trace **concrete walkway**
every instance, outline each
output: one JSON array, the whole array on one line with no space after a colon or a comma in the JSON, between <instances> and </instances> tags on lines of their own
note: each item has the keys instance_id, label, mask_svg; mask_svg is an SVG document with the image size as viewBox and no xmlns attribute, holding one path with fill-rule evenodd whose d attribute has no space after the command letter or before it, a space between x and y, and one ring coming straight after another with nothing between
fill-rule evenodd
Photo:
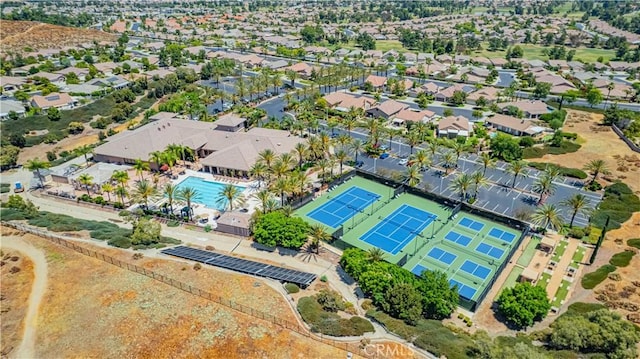
<instances>
[{"instance_id":1,"label":"concrete walkway","mask_svg":"<svg viewBox=\"0 0 640 359\"><path fill-rule=\"evenodd\" d=\"M549 282L546 287L547 294L551 301L555 296L555 295L563 280L572 261L573 256L578 247L578 240L569 240L562 257L561 257L559 262L556 265L552 275Z\"/></svg>"}]
</instances>

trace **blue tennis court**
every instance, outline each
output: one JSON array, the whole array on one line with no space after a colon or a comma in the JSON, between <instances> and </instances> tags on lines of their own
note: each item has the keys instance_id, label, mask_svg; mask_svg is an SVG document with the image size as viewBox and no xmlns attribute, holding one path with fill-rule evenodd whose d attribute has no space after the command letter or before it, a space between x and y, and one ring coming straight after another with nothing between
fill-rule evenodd
<instances>
[{"instance_id":1,"label":"blue tennis court","mask_svg":"<svg viewBox=\"0 0 640 359\"><path fill-rule=\"evenodd\" d=\"M412 273L418 276L420 276L422 273L423 272L428 270L429 269L425 267L419 264L418 263L411 271Z\"/></svg>"},{"instance_id":2,"label":"blue tennis court","mask_svg":"<svg viewBox=\"0 0 640 359\"><path fill-rule=\"evenodd\" d=\"M445 239L446 239L453 242L465 247L473 240L469 237L458 233L452 230L445 235Z\"/></svg>"},{"instance_id":3,"label":"blue tennis court","mask_svg":"<svg viewBox=\"0 0 640 359\"><path fill-rule=\"evenodd\" d=\"M461 270L473 275L474 276L483 280L485 280L490 273L492 273L490 269L469 260L466 260L462 265L460 268Z\"/></svg>"},{"instance_id":4,"label":"blue tennis court","mask_svg":"<svg viewBox=\"0 0 640 359\"><path fill-rule=\"evenodd\" d=\"M480 243L476 248L475 250L483 254L485 254L495 259L499 259L503 256L504 252L505 251L501 249L485 243Z\"/></svg>"},{"instance_id":5,"label":"blue tennis court","mask_svg":"<svg viewBox=\"0 0 640 359\"><path fill-rule=\"evenodd\" d=\"M379 223L363 235L360 239L393 255L397 254L403 248L426 228L437 217L430 213L408 205L403 204L386 218L381 218Z\"/></svg>"},{"instance_id":6,"label":"blue tennis court","mask_svg":"<svg viewBox=\"0 0 640 359\"><path fill-rule=\"evenodd\" d=\"M336 228L350 218L355 216L356 212L362 212L368 206L379 199L381 196L358 187L354 186L335 197L329 199L326 203L307 214L307 216L332 228Z\"/></svg>"},{"instance_id":7,"label":"blue tennis court","mask_svg":"<svg viewBox=\"0 0 640 359\"><path fill-rule=\"evenodd\" d=\"M457 256L451 253L441 249L437 247L433 247L427 255L432 258L444 263L447 265L451 265L455 260Z\"/></svg>"},{"instance_id":8,"label":"blue tennis court","mask_svg":"<svg viewBox=\"0 0 640 359\"><path fill-rule=\"evenodd\" d=\"M459 295L467 299L471 300L475 294L476 293L476 289L472 287L468 286L450 278L449 282L452 287L457 285L458 287L458 291Z\"/></svg>"},{"instance_id":9,"label":"blue tennis court","mask_svg":"<svg viewBox=\"0 0 640 359\"><path fill-rule=\"evenodd\" d=\"M490 230L489 235L490 236L506 242L511 243L516 237L517 236L513 234L499 229L494 227Z\"/></svg>"},{"instance_id":10,"label":"blue tennis court","mask_svg":"<svg viewBox=\"0 0 640 359\"><path fill-rule=\"evenodd\" d=\"M479 232L484 226L484 224L480 222L476 221L473 220L467 217L463 217L458 224L459 225L463 227L466 227L476 232Z\"/></svg>"}]
</instances>

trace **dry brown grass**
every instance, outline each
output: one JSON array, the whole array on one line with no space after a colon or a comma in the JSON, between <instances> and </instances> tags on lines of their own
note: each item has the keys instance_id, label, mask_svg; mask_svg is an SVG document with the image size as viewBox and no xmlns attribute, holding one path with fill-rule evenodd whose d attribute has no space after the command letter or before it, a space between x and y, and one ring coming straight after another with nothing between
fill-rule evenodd
<instances>
[{"instance_id":1,"label":"dry brown grass","mask_svg":"<svg viewBox=\"0 0 640 359\"><path fill-rule=\"evenodd\" d=\"M24 318L26 314L28 299L34 279L33 263L29 258L22 255L22 253L12 250L3 250L1 254L0 281L3 285L0 285L0 321L1 325L0 330L0 356L4 358L17 349L21 342L24 323Z\"/></svg>"},{"instance_id":2,"label":"dry brown grass","mask_svg":"<svg viewBox=\"0 0 640 359\"><path fill-rule=\"evenodd\" d=\"M105 32L93 29L84 29L60 26L36 22L20 21L11 21L3 20L0 29L0 47L3 53L18 52L25 51L26 48L36 50L50 48L59 48L67 46L76 46L83 43L90 43L94 41L115 41L116 36Z\"/></svg>"}]
</instances>

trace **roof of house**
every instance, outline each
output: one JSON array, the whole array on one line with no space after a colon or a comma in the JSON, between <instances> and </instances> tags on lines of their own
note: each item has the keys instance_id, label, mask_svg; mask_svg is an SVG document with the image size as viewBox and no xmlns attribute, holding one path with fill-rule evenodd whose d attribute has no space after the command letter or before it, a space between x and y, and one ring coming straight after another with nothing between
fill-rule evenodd
<instances>
[{"instance_id":1,"label":"roof of house","mask_svg":"<svg viewBox=\"0 0 640 359\"><path fill-rule=\"evenodd\" d=\"M0 115L7 114L12 111L13 111L19 114L24 112L25 114L26 110L24 106L21 102L12 100L6 100L2 99L1 101L0 99Z\"/></svg>"},{"instance_id":2,"label":"roof of house","mask_svg":"<svg viewBox=\"0 0 640 359\"><path fill-rule=\"evenodd\" d=\"M385 85L387 81L387 78L382 76L370 75L366 78L365 83L367 82L371 83L374 87L380 87Z\"/></svg>"},{"instance_id":3,"label":"roof of house","mask_svg":"<svg viewBox=\"0 0 640 359\"><path fill-rule=\"evenodd\" d=\"M410 109L403 109L394 116L394 119L397 119L405 121L416 122L422 122L426 118L431 118L436 115L434 112L427 110L418 111Z\"/></svg>"},{"instance_id":4,"label":"roof of house","mask_svg":"<svg viewBox=\"0 0 640 359\"><path fill-rule=\"evenodd\" d=\"M485 121L486 123L503 127L526 133L530 132L532 133L534 132L528 131L533 125L530 120L519 119L515 117L502 114L497 114L492 117L487 118Z\"/></svg>"},{"instance_id":5,"label":"roof of house","mask_svg":"<svg viewBox=\"0 0 640 359\"><path fill-rule=\"evenodd\" d=\"M467 118L460 116L449 116L440 120L438 124L438 129L441 131L449 130L466 131L470 131L470 124Z\"/></svg>"},{"instance_id":6,"label":"roof of house","mask_svg":"<svg viewBox=\"0 0 640 359\"><path fill-rule=\"evenodd\" d=\"M395 100L390 99L383 102L377 106L375 108L386 115L389 116L399 112L400 111L409 107L409 105L400 102Z\"/></svg>"},{"instance_id":7,"label":"roof of house","mask_svg":"<svg viewBox=\"0 0 640 359\"><path fill-rule=\"evenodd\" d=\"M473 101L477 100L481 97L483 97L488 100L492 100L497 98L499 93L498 89L494 87L484 87L480 89L469 94L467 98L469 100L473 100Z\"/></svg>"},{"instance_id":8,"label":"roof of house","mask_svg":"<svg viewBox=\"0 0 640 359\"><path fill-rule=\"evenodd\" d=\"M52 93L45 96L36 95L31 98L30 102L36 105L35 106L40 108L49 107L55 107L62 106L76 102L69 94L65 93Z\"/></svg>"},{"instance_id":9,"label":"roof of house","mask_svg":"<svg viewBox=\"0 0 640 359\"><path fill-rule=\"evenodd\" d=\"M532 114L543 114L549 112L547 105L543 102L538 100L523 100L519 101L499 103L498 106L503 109L509 106L514 106L527 113Z\"/></svg>"},{"instance_id":10,"label":"roof of house","mask_svg":"<svg viewBox=\"0 0 640 359\"><path fill-rule=\"evenodd\" d=\"M249 228L250 226L251 215L247 213L237 212L229 212L227 211L220 215L220 217L215 221L220 225L225 225L242 228Z\"/></svg>"},{"instance_id":11,"label":"roof of house","mask_svg":"<svg viewBox=\"0 0 640 359\"><path fill-rule=\"evenodd\" d=\"M7 85L21 85L26 83L27 79L22 77L2 76L0 76L0 85L4 86Z\"/></svg>"},{"instance_id":12,"label":"roof of house","mask_svg":"<svg viewBox=\"0 0 640 359\"><path fill-rule=\"evenodd\" d=\"M242 124L246 121L246 118L241 117L236 114L232 113L228 113L220 117L219 118L215 123L216 125L223 126L235 127Z\"/></svg>"}]
</instances>

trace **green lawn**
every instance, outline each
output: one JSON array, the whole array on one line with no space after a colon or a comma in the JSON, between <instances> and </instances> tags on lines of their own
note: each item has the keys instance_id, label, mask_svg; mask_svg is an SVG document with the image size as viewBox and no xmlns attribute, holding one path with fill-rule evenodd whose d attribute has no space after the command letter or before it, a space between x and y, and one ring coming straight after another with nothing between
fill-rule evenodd
<instances>
[{"instance_id":1,"label":"green lawn","mask_svg":"<svg viewBox=\"0 0 640 359\"><path fill-rule=\"evenodd\" d=\"M613 255L609 262L612 265L614 265L618 267L624 267L628 266L632 258L635 254L635 252L628 250Z\"/></svg>"},{"instance_id":2,"label":"green lawn","mask_svg":"<svg viewBox=\"0 0 640 359\"><path fill-rule=\"evenodd\" d=\"M543 288L546 288L547 285L549 280L551 279L551 275L545 272L546 273L542 273L542 274L535 285Z\"/></svg>"},{"instance_id":3,"label":"green lawn","mask_svg":"<svg viewBox=\"0 0 640 359\"><path fill-rule=\"evenodd\" d=\"M517 266L515 266L512 270L502 286L502 289L507 288L509 288L513 287L516 283L521 273L523 272L524 268Z\"/></svg>"},{"instance_id":4,"label":"green lawn","mask_svg":"<svg viewBox=\"0 0 640 359\"><path fill-rule=\"evenodd\" d=\"M607 278L608 274L615 271L616 267L613 265L607 264L599 268L595 271L587 274L582 278L581 284L584 289L593 289L599 284Z\"/></svg>"},{"instance_id":5,"label":"green lawn","mask_svg":"<svg viewBox=\"0 0 640 359\"><path fill-rule=\"evenodd\" d=\"M555 299L551 301L551 305L558 308L562 305L562 301L565 300L568 294L570 285L571 285L571 282L564 280L563 280L555 295Z\"/></svg>"},{"instance_id":6,"label":"green lawn","mask_svg":"<svg viewBox=\"0 0 640 359\"><path fill-rule=\"evenodd\" d=\"M601 55L605 61L610 60L615 57L615 51L611 50L581 47L575 49L576 53L573 60L582 60L586 62L595 62ZM542 45L534 44L518 44L523 50L524 54L523 58L530 60L536 59L546 61L549 57L543 54L543 50L546 48L552 48L552 46L546 47ZM490 58L504 58L506 54L506 50L496 51L491 51L487 50L488 46L487 42L482 43L483 50L474 52L473 56L482 56ZM567 48L567 51L574 49L572 48Z\"/></svg>"},{"instance_id":7,"label":"green lawn","mask_svg":"<svg viewBox=\"0 0 640 359\"><path fill-rule=\"evenodd\" d=\"M531 261L537 250L537 247L541 239L537 237L531 237L529 242L520 256L517 261L517 265L518 264L524 267L528 266Z\"/></svg>"},{"instance_id":8,"label":"green lawn","mask_svg":"<svg viewBox=\"0 0 640 359\"><path fill-rule=\"evenodd\" d=\"M583 247L578 247L578 248L574 253L570 267L575 268L573 269L578 269L579 263L581 263L586 253L586 249Z\"/></svg>"},{"instance_id":9,"label":"green lawn","mask_svg":"<svg viewBox=\"0 0 640 359\"><path fill-rule=\"evenodd\" d=\"M568 244L568 242L564 241L560 241L556 247L555 250L552 260L557 263L559 262L563 255L565 251Z\"/></svg>"},{"instance_id":10,"label":"green lawn","mask_svg":"<svg viewBox=\"0 0 640 359\"><path fill-rule=\"evenodd\" d=\"M640 238L635 238L633 239L629 239L626 244L632 247L636 247L634 248L640 249Z\"/></svg>"}]
</instances>

